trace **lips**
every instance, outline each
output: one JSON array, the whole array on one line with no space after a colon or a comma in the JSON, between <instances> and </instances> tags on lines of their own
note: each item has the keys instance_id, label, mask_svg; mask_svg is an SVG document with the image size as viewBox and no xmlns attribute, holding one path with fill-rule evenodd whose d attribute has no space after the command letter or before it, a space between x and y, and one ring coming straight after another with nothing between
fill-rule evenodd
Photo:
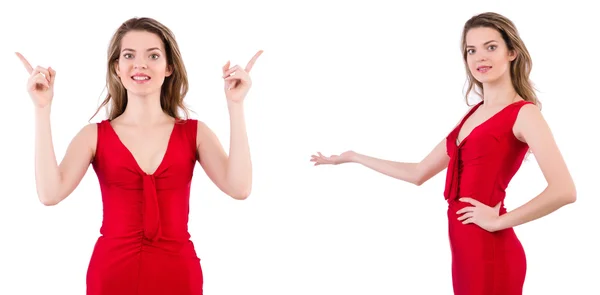
<instances>
[{"instance_id":1,"label":"lips","mask_svg":"<svg viewBox=\"0 0 600 295\"><path fill-rule=\"evenodd\" d=\"M133 80L138 81L147 81L151 79L151 77L147 75L139 73L132 76L131 77Z\"/></svg>"},{"instance_id":2,"label":"lips","mask_svg":"<svg viewBox=\"0 0 600 295\"><path fill-rule=\"evenodd\" d=\"M484 73L488 71L493 67L490 66L479 66L478 68L477 66L477 71L481 73Z\"/></svg>"}]
</instances>

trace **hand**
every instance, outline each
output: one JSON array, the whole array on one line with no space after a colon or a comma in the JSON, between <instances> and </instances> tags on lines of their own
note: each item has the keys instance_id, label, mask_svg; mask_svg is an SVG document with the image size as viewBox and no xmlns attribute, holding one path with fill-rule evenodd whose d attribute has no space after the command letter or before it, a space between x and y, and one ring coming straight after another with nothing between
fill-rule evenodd
<instances>
[{"instance_id":1,"label":"hand","mask_svg":"<svg viewBox=\"0 0 600 295\"><path fill-rule=\"evenodd\" d=\"M50 105L53 97L54 84L56 73L52 68L45 68L38 66L34 69L26 59L18 51L16 54L23 64L30 75L27 84L27 90L37 108L43 108Z\"/></svg>"},{"instance_id":2,"label":"hand","mask_svg":"<svg viewBox=\"0 0 600 295\"><path fill-rule=\"evenodd\" d=\"M490 207L478 201L471 198L460 198L459 201L469 203L473 205L468 207L463 208L458 211L457 210L457 214L464 214L457 219L463 221L463 224L468 224L473 223L486 230L492 232L499 230L499 213L502 202L499 202L495 207Z\"/></svg>"},{"instance_id":3,"label":"hand","mask_svg":"<svg viewBox=\"0 0 600 295\"><path fill-rule=\"evenodd\" d=\"M252 83L250 78L249 73L257 59L261 55L263 51L259 50L249 62L244 70L238 64L230 68L230 64L229 60L223 68L223 77L225 81L225 92L227 100L230 102L238 103L243 101L250 88Z\"/></svg>"},{"instance_id":4,"label":"hand","mask_svg":"<svg viewBox=\"0 0 600 295\"><path fill-rule=\"evenodd\" d=\"M314 166L329 164L336 165L351 162L353 162L353 159L356 155L356 153L352 151L347 151L339 155L332 155L329 157L323 156L320 152L316 153L319 155L313 155L312 154L310 162L315 162Z\"/></svg>"}]
</instances>

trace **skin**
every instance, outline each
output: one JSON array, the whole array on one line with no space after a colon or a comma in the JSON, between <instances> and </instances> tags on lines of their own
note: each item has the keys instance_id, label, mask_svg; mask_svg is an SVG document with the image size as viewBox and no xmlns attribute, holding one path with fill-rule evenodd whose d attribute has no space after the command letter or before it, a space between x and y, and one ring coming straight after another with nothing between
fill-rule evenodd
<instances>
[{"instance_id":1,"label":"skin","mask_svg":"<svg viewBox=\"0 0 600 295\"><path fill-rule=\"evenodd\" d=\"M165 78L172 74L173 67L167 64L164 45L158 36L148 32L132 31L125 35L121 43L122 53L116 65L116 71L128 93L128 104L123 114L110 122L122 142L134 157L139 167L148 174L152 174L158 167L166 151L167 143L175 122L173 118L164 113L160 105L160 89ZM57 162L52 142L50 116L56 72L51 68L33 67L20 53L16 53L30 75L27 84L27 90L33 102L36 116L35 151L35 169L37 193L40 200L44 205L56 205L70 195L81 181L94 157L97 138L97 124L89 124L83 127L72 140L60 165ZM235 199L242 200L247 198L251 192L252 176L252 167L244 116L243 102L251 86L250 71L262 51L259 51L243 69L238 65L231 67L229 61L223 68L224 89L230 116L231 129L229 157L225 152L217 137L205 123L198 121L197 142L197 149L200 164L213 182L225 193ZM141 85L134 82L131 77L138 72L152 77L149 82Z\"/></svg>"},{"instance_id":2,"label":"skin","mask_svg":"<svg viewBox=\"0 0 600 295\"><path fill-rule=\"evenodd\" d=\"M539 194L523 205L503 215L499 216L500 203L492 207L470 198L461 198L460 201L469 203L470 205L456 212L457 218L465 224L475 224L488 231L493 232L517 226L543 217L576 200L576 190L573 180L549 127L537 106L528 104L521 108L513 128L513 133L517 139L528 144L547 182L547 187ZM490 28L473 28L467 34L467 64L474 77L484 85L484 104L480 107L467 119L459 132L458 138L459 142L465 139L475 127L484 122L509 104L522 100L512 85L510 77L510 63L516 58L517 53L508 49L499 32ZM357 163L383 174L417 185L421 185L446 168L449 161L446 149L446 142L444 138L421 162L415 163L398 162L380 159L357 153L353 151L347 151L339 155L324 156L320 153L311 156L311 161L316 165L338 165L344 163ZM490 70L484 73L477 70L481 66L491 66Z\"/></svg>"}]
</instances>

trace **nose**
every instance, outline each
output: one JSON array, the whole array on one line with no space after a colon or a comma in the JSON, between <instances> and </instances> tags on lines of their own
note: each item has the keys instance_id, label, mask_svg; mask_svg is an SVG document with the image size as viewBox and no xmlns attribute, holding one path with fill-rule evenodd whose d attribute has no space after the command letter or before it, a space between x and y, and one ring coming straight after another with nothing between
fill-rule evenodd
<instances>
[{"instance_id":1,"label":"nose","mask_svg":"<svg viewBox=\"0 0 600 295\"><path fill-rule=\"evenodd\" d=\"M137 63L137 61L134 65L134 68L137 69L146 69L147 67L148 66L144 63Z\"/></svg>"},{"instance_id":2,"label":"nose","mask_svg":"<svg viewBox=\"0 0 600 295\"><path fill-rule=\"evenodd\" d=\"M146 69L147 67L147 65L144 59L142 58L136 58L134 62L134 68L137 69Z\"/></svg>"},{"instance_id":3,"label":"nose","mask_svg":"<svg viewBox=\"0 0 600 295\"><path fill-rule=\"evenodd\" d=\"M487 60L487 54L485 53L476 52L475 55L475 60L478 61L478 62Z\"/></svg>"}]
</instances>

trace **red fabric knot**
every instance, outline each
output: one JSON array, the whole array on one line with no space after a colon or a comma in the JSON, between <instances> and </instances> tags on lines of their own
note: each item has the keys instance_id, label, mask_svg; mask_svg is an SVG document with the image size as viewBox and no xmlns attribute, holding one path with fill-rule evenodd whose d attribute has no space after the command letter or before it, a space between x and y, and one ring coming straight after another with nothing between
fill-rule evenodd
<instances>
[{"instance_id":1,"label":"red fabric knot","mask_svg":"<svg viewBox=\"0 0 600 295\"><path fill-rule=\"evenodd\" d=\"M160 217L157 196L155 179L153 175L143 175L143 195L144 199L143 206L143 214L144 234L146 238L152 241L157 241L161 234Z\"/></svg>"},{"instance_id":2,"label":"red fabric knot","mask_svg":"<svg viewBox=\"0 0 600 295\"><path fill-rule=\"evenodd\" d=\"M458 183L459 179L458 178L460 173L459 169L460 169L459 165L460 157L460 147L456 147L453 154L450 159L447 169L447 174L444 195L446 200L450 201L456 199L458 195Z\"/></svg>"}]
</instances>

